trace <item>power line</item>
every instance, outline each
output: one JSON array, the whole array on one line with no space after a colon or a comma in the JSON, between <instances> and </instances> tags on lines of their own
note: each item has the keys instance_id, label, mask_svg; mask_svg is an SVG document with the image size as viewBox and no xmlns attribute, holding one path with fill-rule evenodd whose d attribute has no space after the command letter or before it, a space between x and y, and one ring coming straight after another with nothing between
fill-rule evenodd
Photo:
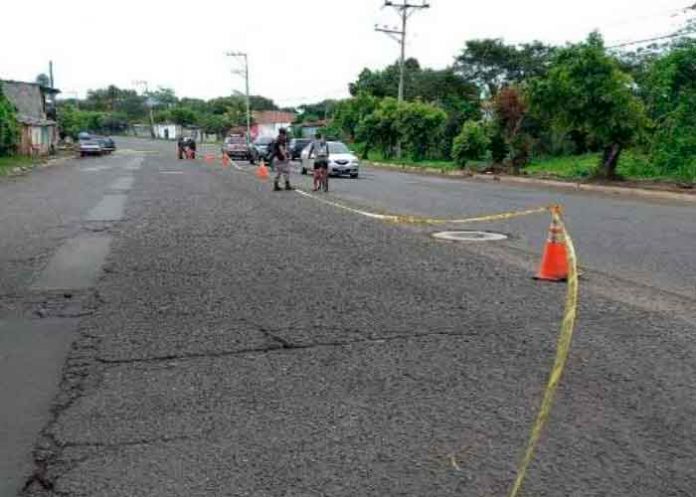
<instances>
[{"instance_id":1,"label":"power line","mask_svg":"<svg viewBox=\"0 0 696 497\"><path fill-rule=\"evenodd\" d=\"M375 25L375 30L386 34L397 41L400 45L401 50L400 59L400 76L398 94L398 100L403 102L404 94L404 82L405 60L405 54L407 34L407 22L411 15L416 11L430 8L430 5L424 1L420 4L409 4L406 0L402 3L396 3L390 0L386 0L383 7L392 7L399 13L401 20L401 29Z\"/></svg>"},{"instance_id":2,"label":"power line","mask_svg":"<svg viewBox=\"0 0 696 497\"><path fill-rule=\"evenodd\" d=\"M400 74L398 92L398 101L402 102L404 98L404 86L405 60L407 33L407 22L411 15L416 11L430 8L430 5L423 0L421 4L409 4L407 0L403 0L403 3L396 3L390 0L386 0L383 7L392 7L398 12L401 18L401 29L391 28L384 26L380 27L375 24L375 30L386 34L400 43ZM398 159L401 157L401 143L399 142L396 150Z\"/></svg>"},{"instance_id":3,"label":"power line","mask_svg":"<svg viewBox=\"0 0 696 497\"><path fill-rule=\"evenodd\" d=\"M672 33L668 34L653 36L648 38L624 42L612 45L607 47L609 49L617 49L640 44L660 41L687 36L694 34L694 28L690 26L688 19L685 26ZM696 10L696 2L695 4L673 11L676 13L682 13L686 14Z\"/></svg>"}]
</instances>

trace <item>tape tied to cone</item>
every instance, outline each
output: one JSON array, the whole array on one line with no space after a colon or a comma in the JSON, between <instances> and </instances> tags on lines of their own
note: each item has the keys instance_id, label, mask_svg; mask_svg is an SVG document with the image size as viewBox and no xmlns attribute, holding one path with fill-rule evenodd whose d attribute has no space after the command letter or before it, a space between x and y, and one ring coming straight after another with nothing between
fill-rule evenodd
<instances>
[{"instance_id":1,"label":"tape tied to cone","mask_svg":"<svg viewBox=\"0 0 696 497\"><path fill-rule=\"evenodd\" d=\"M552 218L545 250L550 250L550 266L554 276L563 278L552 281L568 281L563 316L558 337L555 358L537 415L535 419L512 485L507 497L518 497L539 443L540 438L550 416L556 392L566 365L573 337L577 315L578 297L578 272L576 252L572 239L562 219L563 208L559 205L552 205L521 211L509 212L459 219L449 219L376 213L324 199L300 190L295 190L299 194L322 203L369 218L394 223L422 225L457 224L498 221L527 216L546 212L550 212ZM547 253L542 259L542 271L544 266Z\"/></svg>"}]
</instances>

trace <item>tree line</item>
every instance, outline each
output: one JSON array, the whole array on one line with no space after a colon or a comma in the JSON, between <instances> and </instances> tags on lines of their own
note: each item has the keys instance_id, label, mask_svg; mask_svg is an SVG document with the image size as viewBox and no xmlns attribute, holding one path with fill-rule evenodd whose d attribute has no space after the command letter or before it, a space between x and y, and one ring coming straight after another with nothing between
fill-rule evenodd
<instances>
[{"instance_id":1,"label":"tree line","mask_svg":"<svg viewBox=\"0 0 696 497\"><path fill-rule=\"evenodd\" d=\"M335 103L332 123L325 131L360 145L365 156L374 150L386 159L393 158L400 148L407 158L416 161L427 159L451 160L463 168L472 161L486 160L496 167L518 173L535 157L598 153L600 158L595 175L606 178L616 178L619 161L626 150L634 151L654 168L654 174L680 178L686 183L696 179L696 41L687 38L661 45L653 45L636 52L612 52L598 33L593 33L583 42L561 46L550 46L537 42L521 45L511 45L497 39L472 40L468 42L451 67L441 70L423 69L414 58L407 61L405 67L405 102L396 101L399 73L397 63L377 72L366 68L350 86L352 98Z\"/></svg>"}]
</instances>

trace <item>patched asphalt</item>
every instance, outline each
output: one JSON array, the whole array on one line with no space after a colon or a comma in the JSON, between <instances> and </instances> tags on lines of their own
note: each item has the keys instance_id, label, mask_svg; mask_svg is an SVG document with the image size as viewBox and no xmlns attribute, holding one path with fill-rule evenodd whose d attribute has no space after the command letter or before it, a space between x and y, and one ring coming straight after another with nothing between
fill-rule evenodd
<instances>
[{"instance_id":1,"label":"patched asphalt","mask_svg":"<svg viewBox=\"0 0 696 497\"><path fill-rule=\"evenodd\" d=\"M340 211L290 192L275 193L249 173L175 159L170 149L132 140L126 146L146 150L158 147L159 155L148 154L135 176L121 220L107 228L114 240L94 290L98 298L90 315L82 317L51 418L37 444L35 476L24 495L98 496L344 496L505 495L512 482L552 364L566 286L532 281L529 270L462 245L437 241L422 230L387 224ZM583 288L576 339L551 419L525 486L524 495L691 495L696 487L696 388L693 338L696 326L682 316L648 311ZM376 178L338 183L338 194L328 198L351 200L350 191Z\"/></svg>"}]
</instances>

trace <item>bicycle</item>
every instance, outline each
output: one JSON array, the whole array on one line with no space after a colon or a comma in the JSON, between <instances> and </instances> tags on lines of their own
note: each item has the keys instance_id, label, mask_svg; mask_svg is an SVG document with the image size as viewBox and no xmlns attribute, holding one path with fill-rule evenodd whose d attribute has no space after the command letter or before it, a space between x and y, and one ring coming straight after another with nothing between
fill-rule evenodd
<instances>
[{"instance_id":1,"label":"bicycle","mask_svg":"<svg viewBox=\"0 0 696 497\"><path fill-rule=\"evenodd\" d=\"M320 165L314 169L314 187L313 191L318 191L323 190L324 192L328 192L328 168L326 164Z\"/></svg>"}]
</instances>

